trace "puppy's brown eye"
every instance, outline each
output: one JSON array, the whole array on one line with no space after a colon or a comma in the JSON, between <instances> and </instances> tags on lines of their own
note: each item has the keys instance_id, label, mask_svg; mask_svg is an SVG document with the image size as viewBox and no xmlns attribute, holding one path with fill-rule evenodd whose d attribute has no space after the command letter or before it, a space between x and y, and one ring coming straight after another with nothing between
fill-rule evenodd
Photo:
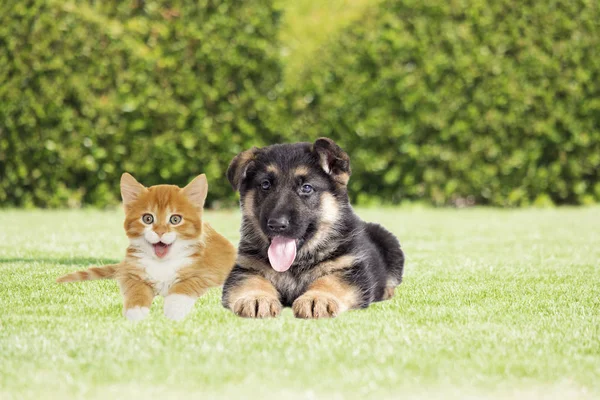
<instances>
[{"instance_id":1,"label":"puppy's brown eye","mask_svg":"<svg viewBox=\"0 0 600 400\"><path fill-rule=\"evenodd\" d=\"M172 215L169 220L171 224L176 225L177 225L182 221L182 217L179 215Z\"/></svg>"},{"instance_id":2,"label":"puppy's brown eye","mask_svg":"<svg viewBox=\"0 0 600 400\"><path fill-rule=\"evenodd\" d=\"M313 192L314 190L313 186L309 184L304 184L301 189L302 193L307 194L309 194Z\"/></svg>"},{"instance_id":3,"label":"puppy's brown eye","mask_svg":"<svg viewBox=\"0 0 600 400\"><path fill-rule=\"evenodd\" d=\"M269 190L271 186L271 182L267 180L263 180L265 181L262 181L261 185L260 185L263 190Z\"/></svg>"},{"instance_id":4,"label":"puppy's brown eye","mask_svg":"<svg viewBox=\"0 0 600 400\"><path fill-rule=\"evenodd\" d=\"M142 217L142 221L146 224L152 224L154 220L154 217L150 214L144 214Z\"/></svg>"}]
</instances>

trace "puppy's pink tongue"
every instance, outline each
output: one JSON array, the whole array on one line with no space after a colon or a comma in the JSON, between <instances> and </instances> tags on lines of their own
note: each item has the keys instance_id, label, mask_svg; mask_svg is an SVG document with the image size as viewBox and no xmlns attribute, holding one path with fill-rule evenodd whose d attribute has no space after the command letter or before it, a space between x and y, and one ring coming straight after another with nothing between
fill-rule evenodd
<instances>
[{"instance_id":1,"label":"puppy's pink tongue","mask_svg":"<svg viewBox=\"0 0 600 400\"><path fill-rule=\"evenodd\" d=\"M159 243L153 244L153 245L155 253L157 257L162 258L167 254L169 247L169 246L161 242L157 242Z\"/></svg>"},{"instance_id":2,"label":"puppy's pink tongue","mask_svg":"<svg viewBox=\"0 0 600 400\"><path fill-rule=\"evenodd\" d=\"M273 238L268 250L268 258L273 269L279 272L283 272L289 269L294 261L296 254L296 243L295 239L286 238L278 236Z\"/></svg>"}]
</instances>

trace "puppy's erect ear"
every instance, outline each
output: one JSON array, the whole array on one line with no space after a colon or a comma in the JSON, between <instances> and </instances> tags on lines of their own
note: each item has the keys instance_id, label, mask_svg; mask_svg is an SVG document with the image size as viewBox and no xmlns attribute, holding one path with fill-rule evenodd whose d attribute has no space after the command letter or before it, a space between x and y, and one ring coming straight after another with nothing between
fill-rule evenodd
<instances>
[{"instance_id":1,"label":"puppy's erect ear","mask_svg":"<svg viewBox=\"0 0 600 400\"><path fill-rule=\"evenodd\" d=\"M235 191L239 191L241 183L245 177L247 169L249 165L255 157L259 149L255 147L240 153L235 157L234 157L229 166L227 171L227 175L228 179L232 186Z\"/></svg>"},{"instance_id":2,"label":"puppy's erect ear","mask_svg":"<svg viewBox=\"0 0 600 400\"><path fill-rule=\"evenodd\" d=\"M185 196L197 207L201 209L203 208L206 198L208 190L208 186L207 179L205 174L201 174L195 178L186 186L182 189Z\"/></svg>"},{"instance_id":3,"label":"puppy's erect ear","mask_svg":"<svg viewBox=\"0 0 600 400\"><path fill-rule=\"evenodd\" d=\"M349 156L331 139L323 137L316 140L313 146L313 150L319 158L319 162L324 171L331 176L338 183L345 186L348 182L351 172Z\"/></svg>"},{"instance_id":4,"label":"puppy's erect ear","mask_svg":"<svg viewBox=\"0 0 600 400\"><path fill-rule=\"evenodd\" d=\"M139 195L148 190L134 178L131 174L127 173L123 173L121 177L120 186L123 203L126 208L129 205L139 197Z\"/></svg>"}]
</instances>

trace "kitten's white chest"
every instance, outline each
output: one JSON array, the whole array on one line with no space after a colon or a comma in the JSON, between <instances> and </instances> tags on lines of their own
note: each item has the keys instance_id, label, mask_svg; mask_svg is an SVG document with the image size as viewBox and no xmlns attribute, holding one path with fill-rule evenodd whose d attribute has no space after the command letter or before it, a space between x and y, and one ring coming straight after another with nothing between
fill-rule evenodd
<instances>
[{"instance_id":1,"label":"kitten's white chest","mask_svg":"<svg viewBox=\"0 0 600 400\"><path fill-rule=\"evenodd\" d=\"M188 266L192 263L192 259L190 257L182 256L175 257L165 260L158 260L152 257L146 256L140 259L140 263L144 268L149 280L154 284L155 292L160 295L165 296L168 294L169 289L173 284L177 278L177 272L182 268Z\"/></svg>"}]
</instances>

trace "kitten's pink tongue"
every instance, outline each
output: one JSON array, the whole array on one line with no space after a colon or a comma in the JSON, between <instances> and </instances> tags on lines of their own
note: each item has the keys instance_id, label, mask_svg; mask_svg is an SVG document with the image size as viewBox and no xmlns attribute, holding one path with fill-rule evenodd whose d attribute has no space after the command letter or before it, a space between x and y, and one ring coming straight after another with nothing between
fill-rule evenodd
<instances>
[{"instance_id":1,"label":"kitten's pink tongue","mask_svg":"<svg viewBox=\"0 0 600 400\"><path fill-rule=\"evenodd\" d=\"M153 244L153 245L155 253L157 257L162 258L167 254L169 247L168 245L161 242L157 242L159 243Z\"/></svg>"},{"instance_id":2,"label":"kitten's pink tongue","mask_svg":"<svg viewBox=\"0 0 600 400\"><path fill-rule=\"evenodd\" d=\"M273 269L279 272L283 272L289 269L294 261L296 254L296 243L295 239L286 238L278 236L273 238L268 250L268 258Z\"/></svg>"}]
</instances>

